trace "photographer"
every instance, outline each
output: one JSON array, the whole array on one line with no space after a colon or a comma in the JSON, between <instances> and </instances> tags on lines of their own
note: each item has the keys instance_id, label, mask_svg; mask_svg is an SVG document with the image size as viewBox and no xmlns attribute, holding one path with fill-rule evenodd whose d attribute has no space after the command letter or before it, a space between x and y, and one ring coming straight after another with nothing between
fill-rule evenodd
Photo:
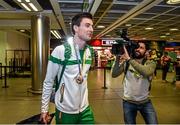
<instances>
[{"instance_id":1,"label":"photographer","mask_svg":"<svg viewBox=\"0 0 180 125\"><path fill-rule=\"evenodd\" d=\"M124 72L125 74L123 81L124 89L123 102L124 120L125 124L136 124L136 120L137 112L139 111L143 117L145 121L146 124L157 124L157 118L156 113L151 102L151 101L148 96L149 95L149 91L150 89L152 76L156 67L156 63L155 62L150 60L146 60L145 55L145 54L148 49L146 44L142 42L139 42L139 47L135 49L133 54L134 54L133 58L129 56L128 52L125 46L123 46L124 52L125 53L120 56L116 56L116 60L114 66L113 64L112 73L112 77L116 77L120 75L120 74Z\"/></svg>"}]
</instances>

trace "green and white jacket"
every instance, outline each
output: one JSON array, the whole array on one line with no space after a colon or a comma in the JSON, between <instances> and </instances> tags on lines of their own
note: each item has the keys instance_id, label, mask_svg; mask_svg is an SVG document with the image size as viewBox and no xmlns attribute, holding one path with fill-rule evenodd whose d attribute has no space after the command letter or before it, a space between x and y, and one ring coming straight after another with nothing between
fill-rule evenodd
<instances>
[{"instance_id":1,"label":"green and white jacket","mask_svg":"<svg viewBox=\"0 0 180 125\"><path fill-rule=\"evenodd\" d=\"M84 54L83 59L80 59L80 55L79 50L75 52L74 46L74 42L69 42L69 43L71 47L71 56L66 65L58 90L56 91L55 98L55 104L57 109L62 112L71 114L75 114L81 112L87 108L89 104L88 99L87 79L89 70L92 62L92 58L93 54L92 55L93 50L91 46L86 45L84 52ZM46 76L43 85L42 104L41 108L41 112L48 112L50 96L51 96L53 86L55 77L58 75L58 80L63 66L65 47L62 45L55 47L49 59L48 63ZM82 84L80 84L76 83L76 79L75 78L79 73L79 69L78 65L77 54L80 61L80 66L82 70L83 79L84 79ZM62 92L62 85L64 85L64 89ZM59 100L64 99L61 101Z\"/></svg>"}]
</instances>

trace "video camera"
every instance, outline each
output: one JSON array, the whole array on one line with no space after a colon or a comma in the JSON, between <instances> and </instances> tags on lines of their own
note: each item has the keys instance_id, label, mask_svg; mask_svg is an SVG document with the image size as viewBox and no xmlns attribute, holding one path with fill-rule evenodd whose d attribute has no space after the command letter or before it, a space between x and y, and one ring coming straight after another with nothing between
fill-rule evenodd
<instances>
[{"instance_id":1,"label":"video camera","mask_svg":"<svg viewBox=\"0 0 180 125\"><path fill-rule=\"evenodd\" d=\"M136 42L130 40L127 36L127 29L123 29L119 32L117 32L117 35L121 37L122 38L120 38L116 40L115 41L112 45L112 54L116 55L120 55L124 54L124 51L123 46L124 44L128 52L129 56L134 57L135 51L135 49L139 48L139 44Z\"/></svg>"}]
</instances>

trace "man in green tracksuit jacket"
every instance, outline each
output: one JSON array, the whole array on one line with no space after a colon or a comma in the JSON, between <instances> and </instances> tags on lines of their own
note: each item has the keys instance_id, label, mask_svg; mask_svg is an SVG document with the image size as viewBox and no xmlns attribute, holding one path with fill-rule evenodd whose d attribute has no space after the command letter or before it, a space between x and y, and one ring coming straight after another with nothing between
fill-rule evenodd
<instances>
[{"instance_id":1,"label":"man in green tracksuit jacket","mask_svg":"<svg viewBox=\"0 0 180 125\"><path fill-rule=\"evenodd\" d=\"M93 32L93 28L92 15L89 13L82 13L73 17L72 22L73 41L68 42L71 48L71 55L67 63L61 80L59 84L59 88L57 90L55 95L56 117L56 123L69 124L93 124L94 122L93 112L89 106L88 97L87 81L88 73L90 66L92 62L92 48L85 43L90 40L92 36ZM62 70L65 52L65 46L61 45L55 48L51 55L48 65L47 70L46 77L43 84L42 102L41 111L41 119L45 123L47 123L49 119L48 110L50 97L51 95L55 77L57 76L59 77Z\"/></svg>"}]
</instances>

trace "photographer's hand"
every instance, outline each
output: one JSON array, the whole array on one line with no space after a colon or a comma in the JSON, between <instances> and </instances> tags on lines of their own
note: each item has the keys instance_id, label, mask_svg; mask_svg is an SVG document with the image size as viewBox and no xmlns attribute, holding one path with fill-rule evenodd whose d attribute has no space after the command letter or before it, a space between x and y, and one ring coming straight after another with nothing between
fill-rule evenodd
<instances>
[{"instance_id":1,"label":"photographer's hand","mask_svg":"<svg viewBox=\"0 0 180 125\"><path fill-rule=\"evenodd\" d=\"M125 46L123 46L124 52L124 54L120 57L126 61L130 60L130 57Z\"/></svg>"},{"instance_id":2,"label":"photographer's hand","mask_svg":"<svg viewBox=\"0 0 180 125\"><path fill-rule=\"evenodd\" d=\"M112 77L115 78L119 76L123 71L124 67L123 65L125 61L122 59L121 58L122 55L116 55L115 62L112 67L111 73L112 71Z\"/></svg>"}]
</instances>

